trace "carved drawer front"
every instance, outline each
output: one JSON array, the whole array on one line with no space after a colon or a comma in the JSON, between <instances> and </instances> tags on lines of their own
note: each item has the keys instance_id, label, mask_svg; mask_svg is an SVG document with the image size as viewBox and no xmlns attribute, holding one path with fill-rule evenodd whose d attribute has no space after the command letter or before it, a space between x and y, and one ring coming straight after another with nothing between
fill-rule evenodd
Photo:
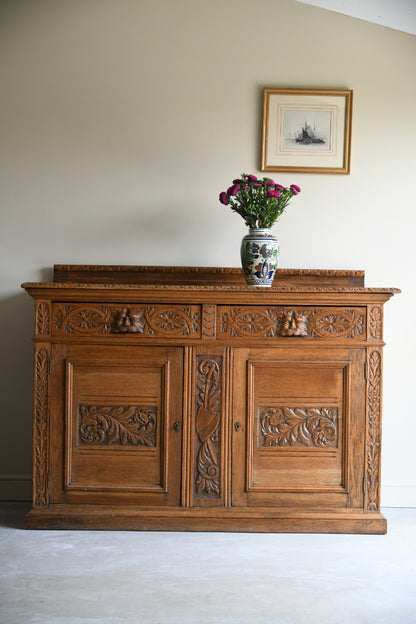
<instances>
[{"instance_id":1,"label":"carved drawer front","mask_svg":"<svg viewBox=\"0 0 416 624\"><path fill-rule=\"evenodd\" d=\"M201 338L201 306L195 305L121 304L102 304L54 303L53 308L53 335L57 336L64 335L69 336L73 335L82 336L100 335L113 336L130 336L135 335L148 338Z\"/></svg>"},{"instance_id":2,"label":"carved drawer front","mask_svg":"<svg viewBox=\"0 0 416 624\"><path fill-rule=\"evenodd\" d=\"M362 340L366 340L366 309L362 307L309 307L251 306L219 306L217 324L219 337L240 338L268 338L293 337Z\"/></svg>"}]
</instances>

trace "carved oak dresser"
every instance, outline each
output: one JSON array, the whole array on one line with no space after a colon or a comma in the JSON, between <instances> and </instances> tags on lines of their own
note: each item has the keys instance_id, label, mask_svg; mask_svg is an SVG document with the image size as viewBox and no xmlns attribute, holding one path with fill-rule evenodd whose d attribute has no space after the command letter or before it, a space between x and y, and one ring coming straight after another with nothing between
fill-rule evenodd
<instances>
[{"instance_id":1,"label":"carved oak dresser","mask_svg":"<svg viewBox=\"0 0 416 624\"><path fill-rule=\"evenodd\" d=\"M381 400L383 303L399 290L391 288L365 288L363 271L278 270L272 289L246 288L240 269L108 266L59 266L55 267L54 282L22 284L35 301L33 505L25 520L28 528L48 528L302 532L385 533L386 521L379 509L381 441Z\"/></svg>"}]
</instances>

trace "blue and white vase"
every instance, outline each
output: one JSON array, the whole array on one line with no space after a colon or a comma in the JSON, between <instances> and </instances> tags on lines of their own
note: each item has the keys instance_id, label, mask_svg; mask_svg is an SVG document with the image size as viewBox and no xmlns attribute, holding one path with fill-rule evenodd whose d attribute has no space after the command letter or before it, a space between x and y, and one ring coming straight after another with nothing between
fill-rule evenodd
<instances>
[{"instance_id":1,"label":"blue and white vase","mask_svg":"<svg viewBox=\"0 0 416 624\"><path fill-rule=\"evenodd\" d=\"M250 228L248 233L242 240L240 249L242 266L246 281L248 286L264 287L268 287L272 286L273 281L278 262L279 248L278 239L274 237L269 228Z\"/></svg>"}]
</instances>

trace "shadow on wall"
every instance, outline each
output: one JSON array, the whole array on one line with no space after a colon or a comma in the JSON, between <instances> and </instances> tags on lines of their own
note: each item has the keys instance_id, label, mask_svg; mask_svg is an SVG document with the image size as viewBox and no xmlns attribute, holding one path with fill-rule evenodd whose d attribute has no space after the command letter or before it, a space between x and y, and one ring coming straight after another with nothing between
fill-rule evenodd
<instances>
[{"instance_id":1,"label":"shadow on wall","mask_svg":"<svg viewBox=\"0 0 416 624\"><path fill-rule=\"evenodd\" d=\"M3 329L2 336L3 347L0 352L0 395L1 399L0 418L0 425L2 433L0 440L0 479L6 479L10 476L17 476L30 478L32 455L32 379L33 345L31 339L33 331L33 303L28 295L22 292L21 294L2 300L0 306L0 324Z\"/></svg>"}]
</instances>

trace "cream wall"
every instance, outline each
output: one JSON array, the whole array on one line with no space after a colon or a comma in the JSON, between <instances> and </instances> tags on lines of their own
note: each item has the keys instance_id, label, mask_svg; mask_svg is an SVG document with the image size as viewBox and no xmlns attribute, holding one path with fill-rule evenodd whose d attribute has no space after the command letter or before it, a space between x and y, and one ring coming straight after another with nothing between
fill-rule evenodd
<instances>
[{"instance_id":1,"label":"cream wall","mask_svg":"<svg viewBox=\"0 0 416 624\"><path fill-rule=\"evenodd\" d=\"M238 266L238 244L245 231L243 222L217 202L218 193L242 172L259 172L262 87L353 88L352 175L280 175L279 182L300 184L302 191L274 229L281 242L281 267L366 269L367 285L401 287L404 293L386 304L383 479L382 502L386 505L416 505L414 386L414 331L415 291L414 194L416 130L416 37L289 0L4 0L0 5L0 97L1 322L0 497L27 498L31 459L31 364L32 302L19 286L22 281L49 279L53 263L177 264Z\"/></svg>"}]
</instances>

